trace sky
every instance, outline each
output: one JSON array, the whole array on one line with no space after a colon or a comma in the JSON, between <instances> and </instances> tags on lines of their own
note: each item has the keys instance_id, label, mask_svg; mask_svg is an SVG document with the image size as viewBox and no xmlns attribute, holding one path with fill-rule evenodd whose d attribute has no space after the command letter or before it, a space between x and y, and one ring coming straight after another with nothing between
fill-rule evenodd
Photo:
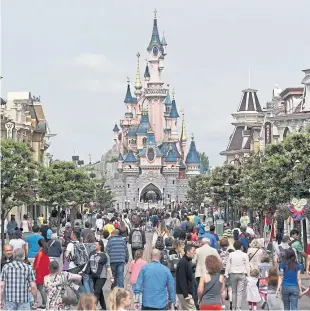
<instances>
[{"instance_id":1,"label":"sky","mask_svg":"<svg viewBox=\"0 0 310 311\"><path fill-rule=\"evenodd\" d=\"M127 1L119 0L53 0L1 0L1 11L1 95L5 98L10 91L28 91L41 98L50 129L58 136L53 138L50 150L55 159L70 160L73 153L87 162L89 153L94 163L113 145L113 126L124 116L125 106L124 101L127 75L134 83L137 51L141 54L141 75L147 53L146 48L150 42L154 12L156 7L160 34L164 31L168 45L163 75L165 83L169 83L174 90L178 110L184 109L188 134L193 132L198 150L208 155L212 166L221 165L225 159L218 153L226 149L233 128L231 113L235 112L239 104L243 90L249 86L258 90L258 96L262 107L271 99L272 90L277 83L282 88L299 86L304 75L301 70L310 67L310 42L309 38L310 20L310 0L262 0L258 1L238 0L207 1L163 0L154 1L136 0Z\"/></svg>"}]
</instances>

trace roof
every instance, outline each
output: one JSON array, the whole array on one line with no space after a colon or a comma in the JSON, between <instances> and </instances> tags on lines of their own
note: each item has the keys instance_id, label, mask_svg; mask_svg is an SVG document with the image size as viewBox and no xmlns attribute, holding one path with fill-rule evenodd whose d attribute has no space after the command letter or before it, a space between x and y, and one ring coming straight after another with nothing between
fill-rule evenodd
<instances>
[{"instance_id":1,"label":"roof","mask_svg":"<svg viewBox=\"0 0 310 311\"><path fill-rule=\"evenodd\" d=\"M240 150L242 149L243 135L244 126L236 126L232 135L228 146L226 150L226 151L233 150Z\"/></svg>"},{"instance_id":2,"label":"roof","mask_svg":"<svg viewBox=\"0 0 310 311\"><path fill-rule=\"evenodd\" d=\"M160 150L156 145L155 137L154 132L153 130L149 130L147 134L147 138L146 145L139 153L139 156L146 156L147 152L147 149L151 147L154 147L156 156L163 156L162 152Z\"/></svg>"},{"instance_id":3,"label":"roof","mask_svg":"<svg viewBox=\"0 0 310 311\"><path fill-rule=\"evenodd\" d=\"M127 87L126 95L125 96L124 103L135 103L137 101L136 98L133 98L131 92L130 88L130 84L128 84Z\"/></svg>"},{"instance_id":4,"label":"roof","mask_svg":"<svg viewBox=\"0 0 310 311\"><path fill-rule=\"evenodd\" d=\"M196 148L195 142L193 136L192 139L190 146L189 153L187 155L185 163L188 164L199 164L200 162L200 158Z\"/></svg>"},{"instance_id":5,"label":"roof","mask_svg":"<svg viewBox=\"0 0 310 311\"><path fill-rule=\"evenodd\" d=\"M171 108L169 116L171 118L178 118L179 116L176 105L175 99L172 100Z\"/></svg>"},{"instance_id":6,"label":"roof","mask_svg":"<svg viewBox=\"0 0 310 311\"><path fill-rule=\"evenodd\" d=\"M174 149L170 149L168 152L167 156L165 158L165 162L177 162L178 158L178 154L176 153Z\"/></svg>"},{"instance_id":7,"label":"roof","mask_svg":"<svg viewBox=\"0 0 310 311\"><path fill-rule=\"evenodd\" d=\"M244 93L243 94L238 110L238 112L248 111L257 112L262 112L262 109L257 96L257 90L252 89L248 88L248 89L241 91Z\"/></svg>"},{"instance_id":8,"label":"roof","mask_svg":"<svg viewBox=\"0 0 310 311\"><path fill-rule=\"evenodd\" d=\"M126 163L131 162L135 162L137 161L132 151L130 150L126 156L125 160L123 161Z\"/></svg>"},{"instance_id":9,"label":"roof","mask_svg":"<svg viewBox=\"0 0 310 311\"><path fill-rule=\"evenodd\" d=\"M119 128L117 124L115 122L115 125L113 129L113 132L119 132Z\"/></svg>"},{"instance_id":10,"label":"roof","mask_svg":"<svg viewBox=\"0 0 310 311\"><path fill-rule=\"evenodd\" d=\"M164 101L164 104L167 105L171 105L172 104L171 99L169 93L169 91Z\"/></svg>"},{"instance_id":11,"label":"roof","mask_svg":"<svg viewBox=\"0 0 310 311\"><path fill-rule=\"evenodd\" d=\"M1 104L1 105L5 105L7 102L1 97L0 96Z\"/></svg>"},{"instance_id":12,"label":"roof","mask_svg":"<svg viewBox=\"0 0 310 311\"><path fill-rule=\"evenodd\" d=\"M157 46L162 53L163 51L163 49L161 41L159 35L157 24L157 18L155 17L153 21L153 27L151 39L146 51L151 52L154 46Z\"/></svg>"},{"instance_id":13,"label":"roof","mask_svg":"<svg viewBox=\"0 0 310 311\"><path fill-rule=\"evenodd\" d=\"M161 151L163 154L163 155L167 156L169 151L172 149L177 155L180 159L181 157L181 156L177 147L176 142L164 142L159 146L158 146Z\"/></svg>"},{"instance_id":14,"label":"roof","mask_svg":"<svg viewBox=\"0 0 310 311\"><path fill-rule=\"evenodd\" d=\"M121 153L120 152L117 160L123 162L124 161L123 157Z\"/></svg>"},{"instance_id":15,"label":"roof","mask_svg":"<svg viewBox=\"0 0 310 311\"><path fill-rule=\"evenodd\" d=\"M127 137L136 137L137 127L131 127L128 132L127 135Z\"/></svg>"},{"instance_id":16,"label":"roof","mask_svg":"<svg viewBox=\"0 0 310 311\"><path fill-rule=\"evenodd\" d=\"M40 120L37 124L36 129L37 132L45 132L43 133L47 132L47 126L45 121L44 120Z\"/></svg>"},{"instance_id":17,"label":"roof","mask_svg":"<svg viewBox=\"0 0 310 311\"><path fill-rule=\"evenodd\" d=\"M136 133L139 134L147 134L147 133L150 128L151 127L149 123L149 119L148 112L142 112L142 117L141 115L140 123L137 129Z\"/></svg>"},{"instance_id":18,"label":"roof","mask_svg":"<svg viewBox=\"0 0 310 311\"><path fill-rule=\"evenodd\" d=\"M144 74L145 79L146 78L150 78L150 76L149 67L147 63Z\"/></svg>"}]
</instances>

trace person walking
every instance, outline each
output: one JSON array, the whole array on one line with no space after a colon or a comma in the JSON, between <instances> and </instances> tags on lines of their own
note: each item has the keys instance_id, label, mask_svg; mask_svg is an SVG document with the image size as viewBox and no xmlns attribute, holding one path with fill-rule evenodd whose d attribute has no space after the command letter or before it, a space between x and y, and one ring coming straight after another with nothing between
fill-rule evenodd
<instances>
[{"instance_id":1,"label":"person walking","mask_svg":"<svg viewBox=\"0 0 310 311\"><path fill-rule=\"evenodd\" d=\"M28 254L28 260L32 262L33 262L35 257L40 250L38 242L41 239L43 239L42 235L39 232L40 228L36 225L35 224L32 228L33 234L29 235L26 239L25 242L27 243L26 246L26 254Z\"/></svg>"},{"instance_id":2,"label":"person walking","mask_svg":"<svg viewBox=\"0 0 310 311\"><path fill-rule=\"evenodd\" d=\"M86 272L88 270L93 281L94 287L94 293L97 298L97 300L100 304L102 310L106 310L106 305L104 296L103 292L103 288L106 282L107 278L107 270L106 265L110 268L110 263L108 257L104 252L104 246L102 240L95 242L95 250L90 253L89 260L89 268L86 268Z\"/></svg>"},{"instance_id":3,"label":"person walking","mask_svg":"<svg viewBox=\"0 0 310 311\"><path fill-rule=\"evenodd\" d=\"M257 304L261 299L261 298L258 287L257 286L259 274L259 270L257 269L253 269L252 271L251 269L250 275L251 276L247 277L246 294L246 299L248 303L249 309L250 310L256 311L257 309Z\"/></svg>"},{"instance_id":4,"label":"person walking","mask_svg":"<svg viewBox=\"0 0 310 311\"><path fill-rule=\"evenodd\" d=\"M22 234L20 230L15 230L15 232L13 234L12 238L9 243L12 246L13 250L18 249L16 248L20 248L24 250L25 250L25 247L26 243L22 238Z\"/></svg>"},{"instance_id":5,"label":"person walking","mask_svg":"<svg viewBox=\"0 0 310 311\"><path fill-rule=\"evenodd\" d=\"M211 247L210 244L210 239L208 238L202 238L201 243L201 247L199 247L196 251L195 257L193 259L193 264L196 264L196 268L195 275L197 282L199 285L200 278L206 274L206 270L205 261L207 256L212 255L213 255L219 259L220 259L220 257L216 249Z\"/></svg>"},{"instance_id":6,"label":"person walking","mask_svg":"<svg viewBox=\"0 0 310 311\"><path fill-rule=\"evenodd\" d=\"M135 252L138 250L143 250L146 243L146 241L145 232L144 232L140 229L138 224L135 224L135 226L133 230L131 230L129 237L129 241L128 241L131 246L132 254L132 258L135 258Z\"/></svg>"},{"instance_id":7,"label":"person walking","mask_svg":"<svg viewBox=\"0 0 310 311\"><path fill-rule=\"evenodd\" d=\"M47 254L48 250L46 242L43 238L37 242L39 243L40 250L36 256L34 262L33 266L34 272L35 270L37 288L41 295L42 301L41 309L45 309L46 308L46 304L47 298L46 293L43 289L44 277L49 274L49 268L50 260Z\"/></svg>"},{"instance_id":8,"label":"person walking","mask_svg":"<svg viewBox=\"0 0 310 311\"><path fill-rule=\"evenodd\" d=\"M130 275L129 283L130 282L132 289L133 293L134 291L136 282L139 274L143 266L145 266L147 263L148 262L142 259L143 255L143 250L141 249L139 249L135 251L135 256L133 260L131 261L128 271ZM142 305L142 293L139 297L139 304Z\"/></svg>"},{"instance_id":9,"label":"person walking","mask_svg":"<svg viewBox=\"0 0 310 311\"><path fill-rule=\"evenodd\" d=\"M124 311L131 306L131 297L130 292L122 288L116 288L118 287L114 288L109 297L109 305L111 310L114 311Z\"/></svg>"},{"instance_id":10,"label":"person walking","mask_svg":"<svg viewBox=\"0 0 310 311\"><path fill-rule=\"evenodd\" d=\"M194 258L196 250L195 246L191 244L187 244L184 248L184 256L180 260L177 266L176 271L176 293L181 306L181 310L196 310L195 303L193 297L194 282L195 280L193 272L193 268L192 259Z\"/></svg>"},{"instance_id":11,"label":"person walking","mask_svg":"<svg viewBox=\"0 0 310 311\"><path fill-rule=\"evenodd\" d=\"M65 305L62 299L63 295L61 295L64 289L65 283L71 282L80 283L82 278L82 276L78 274L74 274L67 272L62 272L59 270L59 266L56 261L52 261L49 266L50 274L44 277L44 289L47 294L47 301L46 310L65 310Z\"/></svg>"},{"instance_id":12,"label":"person walking","mask_svg":"<svg viewBox=\"0 0 310 311\"><path fill-rule=\"evenodd\" d=\"M56 260L61 268L62 271L63 261L61 256L63 251L62 248L60 241L57 238L57 234L55 233L53 233L51 239L47 244L48 250L47 254L50 259L50 261Z\"/></svg>"},{"instance_id":13,"label":"person walking","mask_svg":"<svg viewBox=\"0 0 310 311\"><path fill-rule=\"evenodd\" d=\"M129 255L127 245L125 240L119 234L119 230L115 229L111 232L111 236L108 241L106 251L110 258L110 262L112 271L114 278L114 285L123 288L124 286L124 269L125 263L127 263L129 259Z\"/></svg>"},{"instance_id":14,"label":"person walking","mask_svg":"<svg viewBox=\"0 0 310 311\"><path fill-rule=\"evenodd\" d=\"M11 218L7 225L7 231L10 241L13 237L13 235L15 231L18 227L18 225L15 219L15 214L14 216L12 213Z\"/></svg>"},{"instance_id":15,"label":"person walking","mask_svg":"<svg viewBox=\"0 0 310 311\"><path fill-rule=\"evenodd\" d=\"M250 276L250 268L249 259L248 255L241 250L242 246L242 242L240 240L236 240L233 244L235 251L230 253L227 260L226 264L225 275L226 278L230 278L232 287L232 295L233 297L232 302L232 306L233 310L237 310L241 309L242 299L243 292L247 276Z\"/></svg>"},{"instance_id":16,"label":"person walking","mask_svg":"<svg viewBox=\"0 0 310 311\"><path fill-rule=\"evenodd\" d=\"M200 300L200 310L222 310L222 303L221 296L223 291L225 287L224 276L220 274L222 267L222 262L218 257L213 255L208 255L205 260L206 271L205 275L200 278L198 289L198 296Z\"/></svg>"},{"instance_id":17,"label":"person walking","mask_svg":"<svg viewBox=\"0 0 310 311\"><path fill-rule=\"evenodd\" d=\"M173 278L169 269L160 263L161 255L161 251L153 248L151 255L151 262L143 267L140 272L137 280L134 292L135 294L135 298L134 300L136 308L139 308L139 296L142 292L142 310L166 310L167 305L171 304L174 305L175 303L175 295L174 282Z\"/></svg>"},{"instance_id":18,"label":"person walking","mask_svg":"<svg viewBox=\"0 0 310 311\"><path fill-rule=\"evenodd\" d=\"M25 251L19 248L14 250L13 255L13 261L6 264L3 268L2 272L0 276L0 308L3 309L5 301L5 310L29 310L30 308L29 300L30 296L29 287L34 298L34 306L36 309L37 303L37 290L34 273L30 265L24 264L25 256Z\"/></svg>"},{"instance_id":19,"label":"person walking","mask_svg":"<svg viewBox=\"0 0 310 311\"><path fill-rule=\"evenodd\" d=\"M282 287L282 298L284 305L284 310L298 310L298 304L299 294L302 292L300 270L301 272L301 264L298 263L294 249L290 248L284 251L284 262L279 264L280 273L278 285L277 290L277 295L279 295Z\"/></svg>"}]
</instances>

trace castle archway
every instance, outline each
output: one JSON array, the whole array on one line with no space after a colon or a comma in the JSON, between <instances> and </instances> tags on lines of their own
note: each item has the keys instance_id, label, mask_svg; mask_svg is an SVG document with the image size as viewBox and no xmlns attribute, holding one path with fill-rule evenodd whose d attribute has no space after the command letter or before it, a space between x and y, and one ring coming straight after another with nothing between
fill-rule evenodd
<instances>
[{"instance_id":1,"label":"castle archway","mask_svg":"<svg viewBox=\"0 0 310 311\"><path fill-rule=\"evenodd\" d=\"M141 192L140 197L140 202L156 202L162 200L162 194L159 188L154 185L155 184L150 183L146 187L145 186Z\"/></svg>"}]
</instances>

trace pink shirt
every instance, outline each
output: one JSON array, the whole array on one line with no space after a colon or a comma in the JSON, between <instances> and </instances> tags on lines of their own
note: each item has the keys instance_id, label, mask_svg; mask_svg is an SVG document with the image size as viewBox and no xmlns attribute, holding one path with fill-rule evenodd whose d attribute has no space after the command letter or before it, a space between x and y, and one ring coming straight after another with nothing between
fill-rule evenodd
<instances>
[{"instance_id":1,"label":"pink shirt","mask_svg":"<svg viewBox=\"0 0 310 311\"><path fill-rule=\"evenodd\" d=\"M136 260L138 261L132 260L129 267L130 279L130 283L132 284L136 283L138 276L143 266L147 264L147 261L141 259Z\"/></svg>"}]
</instances>

